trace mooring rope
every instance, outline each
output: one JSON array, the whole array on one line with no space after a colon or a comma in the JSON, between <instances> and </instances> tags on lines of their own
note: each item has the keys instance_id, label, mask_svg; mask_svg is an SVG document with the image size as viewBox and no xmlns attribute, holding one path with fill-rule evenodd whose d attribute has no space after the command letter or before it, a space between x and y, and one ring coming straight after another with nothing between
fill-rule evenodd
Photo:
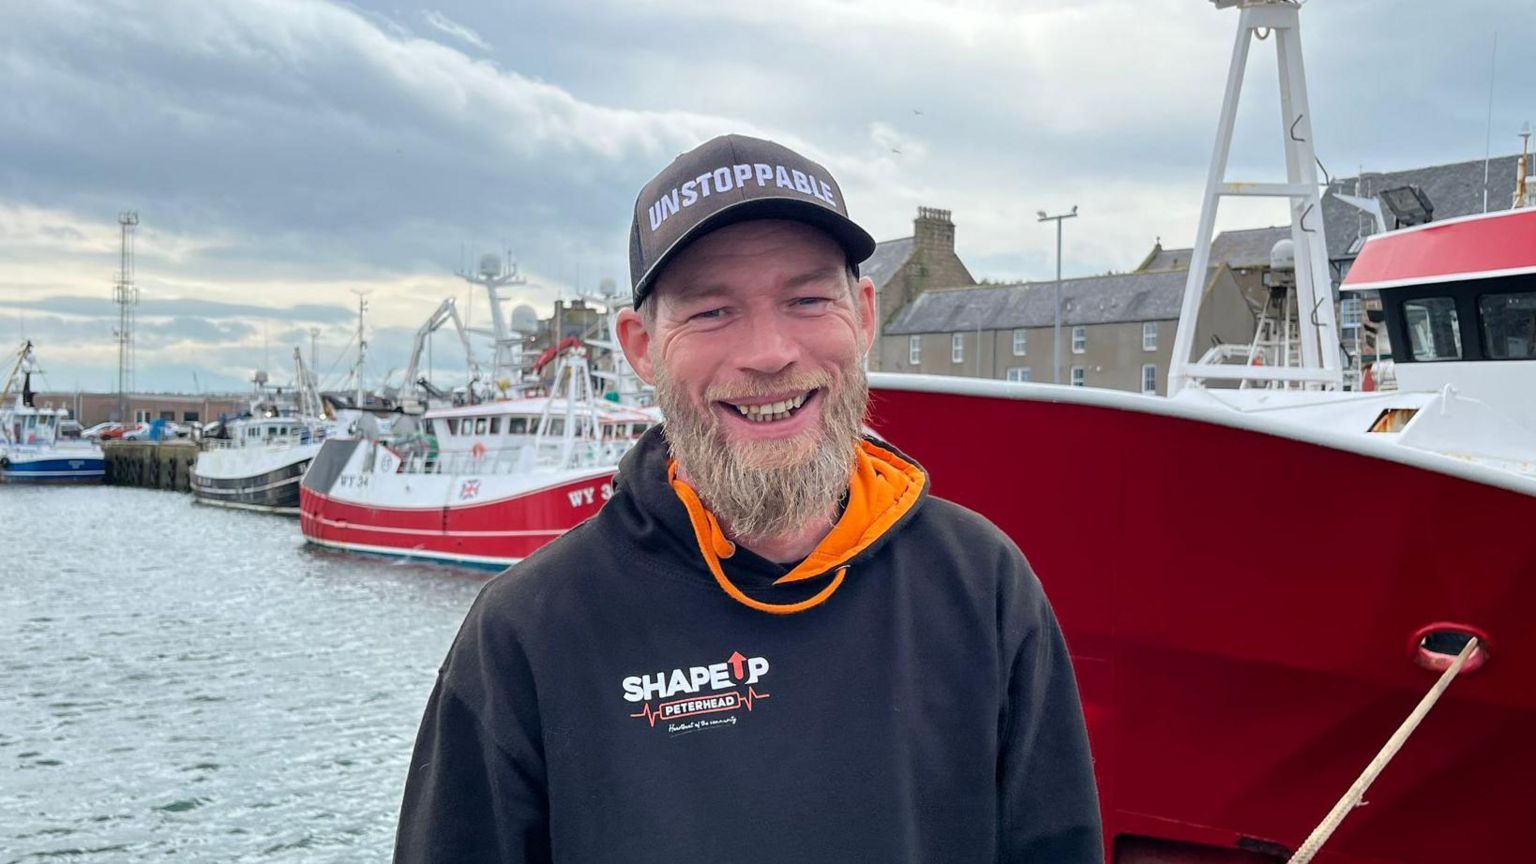
<instances>
[{"instance_id":1,"label":"mooring rope","mask_svg":"<svg viewBox=\"0 0 1536 864\"><path fill-rule=\"evenodd\" d=\"M1308 864L1338 827L1349 812L1360 804L1365 792L1401 748L1478 647L1478 639L1473 636L1414 709L1325 818L1290 858L1288 864Z\"/></svg>"}]
</instances>

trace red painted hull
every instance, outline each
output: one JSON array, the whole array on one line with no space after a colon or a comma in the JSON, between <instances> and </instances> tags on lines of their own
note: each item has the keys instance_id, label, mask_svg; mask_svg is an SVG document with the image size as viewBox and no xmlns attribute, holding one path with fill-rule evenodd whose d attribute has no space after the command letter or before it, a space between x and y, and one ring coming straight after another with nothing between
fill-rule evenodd
<instances>
[{"instance_id":1,"label":"red painted hull","mask_svg":"<svg viewBox=\"0 0 1536 864\"><path fill-rule=\"evenodd\" d=\"M1053 388L1019 388L1020 399L915 391L876 381L871 427L932 472L932 492L984 513L1018 542L1048 590L1073 651L1094 748L1111 855L1139 836L1230 850L1206 861L1250 861L1235 850L1261 843L1297 848L1436 678L1409 660L1413 633L1429 623L1455 622L1486 632L1491 649L1488 665L1458 680L1329 843L1318 862L1526 861L1525 821L1536 808L1536 629L1530 625L1536 606L1536 497L1319 444L1148 410L1124 410L1090 401L1046 402ZM1247 494L1261 480L1268 492Z\"/></svg>"},{"instance_id":2,"label":"red painted hull","mask_svg":"<svg viewBox=\"0 0 1536 864\"><path fill-rule=\"evenodd\" d=\"M353 551L431 559L498 569L519 561L597 512L615 471L598 472L500 500L440 506L373 506L322 493L308 486L301 488L301 527L306 538L315 544ZM396 480L404 475L388 475L377 482ZM455 490L463 483L454 477Z\"/></svg>"}]
</instances>

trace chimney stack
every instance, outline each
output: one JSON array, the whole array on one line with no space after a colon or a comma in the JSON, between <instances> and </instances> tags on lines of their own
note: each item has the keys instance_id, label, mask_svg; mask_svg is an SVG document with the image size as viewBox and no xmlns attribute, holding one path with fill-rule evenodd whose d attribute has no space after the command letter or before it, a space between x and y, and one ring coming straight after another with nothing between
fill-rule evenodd
<instances>
[{"instance_id":1,"label":"chimney stack","mask_svg":"<svg viewBox=\"0 0 1536 864\"><path fill-rule=\"evenodd\" d=\"M955 227L952 221L950 210L927 207L918 207L918 216L914 220L914 250L919 253L935 253L945 255L954 254L955 238Z\"/></svg>"}]
</instances>

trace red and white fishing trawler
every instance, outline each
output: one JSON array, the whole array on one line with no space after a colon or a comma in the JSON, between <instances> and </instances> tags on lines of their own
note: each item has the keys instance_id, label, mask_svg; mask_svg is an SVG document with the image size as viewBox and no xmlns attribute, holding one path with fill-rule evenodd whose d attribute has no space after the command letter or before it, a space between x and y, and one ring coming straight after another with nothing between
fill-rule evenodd
<instances>
[{"instance_id":1,"label":"red and white fishing trawler","mask_svg":"<svg viewBox=\"0 0 1536 864\"><path fill-rule=\"evenodd\" d=\"M565 338L532 364L533 382L550 362L555 370L546 395L504 397L527 392L521 338L503 313L502 288L523 283L514 266L503 267L497 255L483 256L477 274L458 274L487 293L493 329L478 332L464 326L450 298L437 309L418 332L400 396L406 413L390 422L387 431L369 417L358 416L359 433L348 440L326 441L301 483L301 527L308 542L337 549L500 569L520 560L594 514L610 495L619 460L660 414L638 404L639 386L612 340ZM472 404L422 408L412 387L445 396L416 377L419 360L433 330L452 322L464 347L470 380L464 395ZM494 354L488 382L482 377L469 337L474 332L492 337ZM588 348L605 350L613 368L595 372L589 364ZM594 394L594 378L622 402L613 402Z\"/></svg>"},{"instance_id":2,"label":"red and white fishing trawler","mask_svg":"<svg viewBox=\"0 0 1536 864\"><path fill-rule=\"evenodd\" d=\"M569 346L557 361L554 395L431 409L418 420L407 416L396 421L389 435L327 441L306 473L301 488L301 526L309 543L338 549L497 568L516 562L594 514L611 494L618 461L656 418L646 409L626 407L593 398L585 351Z\"/></svg>"},{"instance_id":3,"label":"red and white fishing trawler","mask_svg":"<svg viewBox=\"0 0 1536 864\"><path fill-rule=\"evenodd\" d=\"M1294 3L1241 0L1242 14L1175 355L1174 397L924 376L873 375L872 427L932 472L933 492L985 513L1016 540L1039 572L1069 639L1085 707L1101 791L1108 860L1118 863L1287 861L1472 636L1479 640L1460 674L1315 859L1319 862L1517 861L1531 858L1526 822L1536 808L1536 627L1536 545L1528 538L1536 519L1536 210L1515 210L1379 234L1366 241L1342 289L1379 291L1393 350L1397 391L1343 392ZM1192 337L1219 196L1272 194L1292 201L1297 308L1316 311L1277 331L1287 344L1263 365L1192 360ZM1288 176L1285 183L1225 183L1226 160L1248 47L1255 34L1273 37L1279 55ZM976 429L1007 445L977 461Z\"/></svg>"}]
</instances>

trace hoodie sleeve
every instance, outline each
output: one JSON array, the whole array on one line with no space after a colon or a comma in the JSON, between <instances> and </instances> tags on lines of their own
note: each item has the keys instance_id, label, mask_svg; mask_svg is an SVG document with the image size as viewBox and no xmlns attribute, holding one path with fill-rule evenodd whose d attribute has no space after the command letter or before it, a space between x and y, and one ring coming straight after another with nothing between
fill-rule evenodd
<instances>
[{"instance_id":1,"label":"hoodie sleeve","mask_svg":"<svg viewBox=\"0 0 1536 864\"><path fill-rule=\"evenodd\" d=\"M470 613L431 694L411 758L397 832L395 864L435 864L439 862L504 862L508 864L537 864L550 861L548 809L541 735L532 675L515 639L487 636L483 608Z\"/></svg>"},{"instance_id":2,"label":"hoodie sleeve","mask_svg":"<svg viewBox=\"0 0 1536 864\"><path fill-rule=\"evenodd\" d=\"M1000 861L1012 864L1047 862L1054 864L1098 864L1104 860L1102 829L1097 793L1081 704L1068 652L1056 618L1038 583L1020 557L1022 597L1016 601L1021 617L1022 637L1007 674L999 767Z\"/></svg>"}]
</instances>

